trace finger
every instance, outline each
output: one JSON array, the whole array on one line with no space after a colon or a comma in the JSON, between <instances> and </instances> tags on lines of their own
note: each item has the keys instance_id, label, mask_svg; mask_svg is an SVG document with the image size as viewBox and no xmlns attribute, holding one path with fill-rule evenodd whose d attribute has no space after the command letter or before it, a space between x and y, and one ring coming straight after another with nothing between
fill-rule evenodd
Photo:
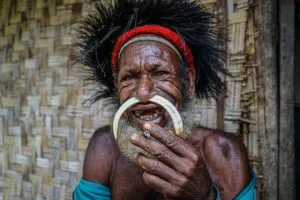
<instances>
[{"instance_id":1,"label":"finger","mask_svg":"<svg viewBox=\"0 0 300 200\"><path fill-rule=\"evenodd\" d=\"M150 139L146 139L144 136L133 134L131 138L131 142L135 145L141 148L149 153L153 156L166 164L172 168L175 169L181 173L185 173L187 170L187 165L193 165L193 163L187 159L185 159L179 156L174 153L169 149L158 141L157 141Z\"/></svg>"},{"instance_id":2,"label":"finger","mask_svg":"<svg viewBox=\"0 0 300 200\"><path fill-rule=\"evenodd\" d=\"M174 170L158 160L149 158L140 154L139 154L136 159L136 162L138 166L139 166L148 173L151 174L155 175L170 183L174 185L176 185L182 188L187 184L189 180L184 176L182 174L178 173Z\"/></svg>"},{"instance_id":3,"label":"finger","mask_svg":"<svg viewBox=\"0 0 300 200\"><path fill-rule=\"evenodd\" d=\"M180 196L180 195L182 192L182 190L177 186L171 184L155 175L145 172L143 174L143 178L146 184L150 187L154 189L167 196L173 197Z\"/></svg>"},{"instance_id":4,"label":"finger","mask_svg":"<svg viewBox=\"0 0 300 200\"><path fill-rule=\"evenodd\" d=\"M184 157L191 159L194 163L198 163L200 158L199 153L196 149L195 147L185 141L181 138L176 136L172 133L155 124L151 123L146 123L142 126L145 130L150 132L151 136L152 136L164 144L173 151Z\"/></svg>"}]
</instances>

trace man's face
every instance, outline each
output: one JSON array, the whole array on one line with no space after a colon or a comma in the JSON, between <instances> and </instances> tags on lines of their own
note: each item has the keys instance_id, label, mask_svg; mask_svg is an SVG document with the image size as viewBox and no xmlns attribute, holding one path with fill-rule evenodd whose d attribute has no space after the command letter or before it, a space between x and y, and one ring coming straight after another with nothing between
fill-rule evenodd
<instances>
[{"instance_id":1,"label":"man's face","mask_svg":"<svg viewBox=\"0 0 300 200\"><path fill-rule=\"evenodd\" d=\"M133 97L138 98L141 102L128 109L125 115L129 120L132 123L139 126L145 122L152 122L162 126L166 124L168 116L164 109L159 105L149 102L150 98L156 95L159 95L167 99L179 109L182 105L183 97L183 85L181 81L182 80L179 67L179 59L175 52L166 45L153 41L142 41L131 44L125 48L121 55L119 62L119 72L115 81L119 94L119 99L121 104Z\"/></svg>"}]
</instances>

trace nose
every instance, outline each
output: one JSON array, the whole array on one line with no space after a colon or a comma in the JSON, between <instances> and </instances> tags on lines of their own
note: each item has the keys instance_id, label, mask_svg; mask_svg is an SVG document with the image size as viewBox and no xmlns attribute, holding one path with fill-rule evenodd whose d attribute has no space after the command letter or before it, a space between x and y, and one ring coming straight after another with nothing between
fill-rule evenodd
<instances>
[{"instance_id":1,"label":"nose","mask_svg":"<svg viewBox=\"0 0 300 200\"><path fill-rule=\"evenodd\" d=\"M156 95L156 92L154 90L154 85L152 80L149 74L143 74L140 78L140 79L137 84L136 93L136 97L142 102L140 103L145 103L149 101L149 99Z\"/></svg>"}]
</instances>

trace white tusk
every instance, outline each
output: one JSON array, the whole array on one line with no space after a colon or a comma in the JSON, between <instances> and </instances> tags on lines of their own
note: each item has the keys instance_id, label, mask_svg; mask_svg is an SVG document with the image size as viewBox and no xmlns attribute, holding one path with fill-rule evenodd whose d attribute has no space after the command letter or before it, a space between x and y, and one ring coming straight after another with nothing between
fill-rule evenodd
<instances>
[{"instance_id":1,"label":"white tusk","mask_svg":"<svg viewBox=\"0 0 300 200\"><path fill-rule=\"evenodd\" d=\"M160 96L157 95L155 96L148 101L150 101L160 105L168 112L172 119L175 131L175 133L177 136L181 136L183 131L183 123L180 115L178 111L174 105L166 99Z\"/></svg>"},{"instance_id":2,"label":"white tusk","mask_svg":"<svg viewBox=\"0 0 300 200\"><path fill-rule=\"evenodd\" d=\"M162 106L169 114L171 117L174 125L175 133L177 136L181 136L183 131L183 125L182 120L179 113L174 105L166 99L160 96L157 95L155 96L148 101L150 101ZM120 107L115 116L113 124L113 131L115 139L117 139L118 125L120 119L123 113L130 107L140 102L137 98L133 97L127 101Z\"/></svg>"},{"instance_id":3,"label":"white tusk","mask_svg":"<svg viewBox=\"0 0 300 200\"><path fill-rule=\"evenodd\" d=\"M130 107L139 102L141 102L136 98L134 97L128 100L120 107L115 116L113 124L113 131L115 139L117 139L118 124L121 117L124 112Z\"/></svg>"}]
</instances>

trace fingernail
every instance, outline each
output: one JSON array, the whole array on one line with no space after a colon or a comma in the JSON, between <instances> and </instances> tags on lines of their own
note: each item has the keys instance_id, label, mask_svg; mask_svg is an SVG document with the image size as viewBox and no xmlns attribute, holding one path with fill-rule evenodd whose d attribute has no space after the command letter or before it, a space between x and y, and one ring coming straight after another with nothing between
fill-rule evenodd
<instances>
[{"instance_id":1,"label":"fingernail","mask_svg":"<svg viewBox=\"0 0 300 200\"><path fill-rule=\"evenodd\" d=\"M148 123L145 123L143 126L144 129L150 129L151 127L152 126Z\"/></svg>"},{"instance_id":2,"label":"fingernail","mask_svg":"<svg viewBox=\"0 0 300 200\"><path fill-rule=\"evenodd\" d=\"M131 141L132 140L134 141L138 139L138 135L137 134L133 134L131 137Z\"/></svg>"},{"instance_id":3,"label":"fingernail","mask_svg":"<svg viewBox=\"0 0 300 200\"><path fill-rule=\"evenodd\" d=\"M137 152L134 156L134 160L136 160L139 154Z\"/></svg>"}]
</instances>

